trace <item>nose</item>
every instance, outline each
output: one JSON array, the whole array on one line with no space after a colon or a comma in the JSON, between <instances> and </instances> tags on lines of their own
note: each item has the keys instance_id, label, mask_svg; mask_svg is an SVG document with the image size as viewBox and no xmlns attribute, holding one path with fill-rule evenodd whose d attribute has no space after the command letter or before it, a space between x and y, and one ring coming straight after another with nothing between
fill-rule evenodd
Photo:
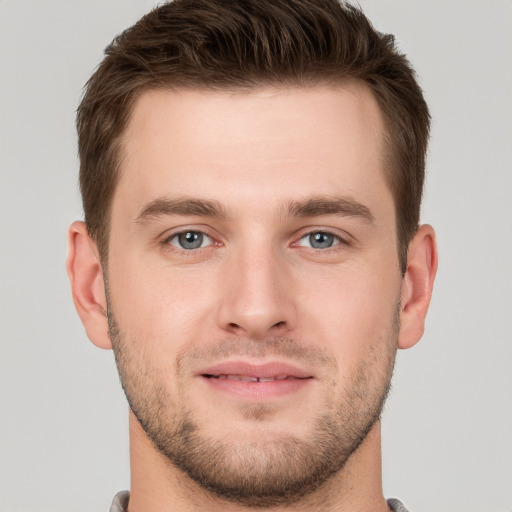
<instances>
[{"instance_id":1,"label":"nose","mask_svg":"<svg viewBox=\"0 0 512 512\"><path fill-rule=\"evenodd\" d=\"M217 320L220 328L230 333L254 339L262 339L266 337L284 335L295 328L297 319L295 303L293 299L293 280L284 258L280 258L270 249L266 251L256 251L244 250L229 259L225 274L222 279L220 303L217 312Z\"/></svg>"}]
</instances>

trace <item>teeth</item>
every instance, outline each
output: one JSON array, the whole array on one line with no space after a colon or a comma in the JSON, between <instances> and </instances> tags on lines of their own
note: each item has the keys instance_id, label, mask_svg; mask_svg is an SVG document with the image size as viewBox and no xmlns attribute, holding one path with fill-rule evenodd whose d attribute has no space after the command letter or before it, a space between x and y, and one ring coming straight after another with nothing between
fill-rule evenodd
<instances>
[{"instance_id":1,"label":"teeth","mask_svg":"<svg viewBox=\"0 0 512 512\"><path fill-rule=\"evenodd\" d=\"M227 380L232 380L246 382L257 382L258 378L257 377L242 375L226 375Z\"/></svg>"},{"instance_id":2,"label":"teeth","mask_svg":"<svg viewBox=\"0 0 512 512\"><path fill-rule=\"evenodd\" d=\"M258 378L258 381L261 382L281 381L291 378L287 375L281 375L277 376L268 378L264 378L262 377Z\"/></svg>"}]
</instances>

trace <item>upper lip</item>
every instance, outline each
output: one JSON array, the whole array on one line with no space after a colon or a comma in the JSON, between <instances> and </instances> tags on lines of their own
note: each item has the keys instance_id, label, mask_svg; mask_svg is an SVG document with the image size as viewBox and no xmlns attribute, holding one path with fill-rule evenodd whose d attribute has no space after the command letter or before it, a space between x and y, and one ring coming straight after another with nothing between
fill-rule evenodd
<instances>
[{"instance_id":1,"label":"upper lip","mask_svg":"<svg viewBox=\"0 0 512 512\"><path fill-rule=\"evenodd\" d=\"M260 364L243 361L226 361L208 367L201 370L198 374L200 376L240 375L257 378L264 378L289 377L302 379L314 377L311 373L287 362L271 361Z\"/></svg>"}]
</instances>

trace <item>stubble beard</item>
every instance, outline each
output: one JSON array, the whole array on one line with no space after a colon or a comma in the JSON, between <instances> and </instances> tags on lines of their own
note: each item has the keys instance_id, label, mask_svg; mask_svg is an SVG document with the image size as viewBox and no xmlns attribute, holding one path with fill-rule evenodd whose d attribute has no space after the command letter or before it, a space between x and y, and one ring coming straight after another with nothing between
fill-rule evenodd
<instances>
[{"instance_id":1,"label":"stubble beard","mask_svg":"<svg viewBox=\"0 0 512 512\"><path fill-rule=\"evenodd\" d=\"M387 339L379 340L388 347L380 354L372 353L356 372L357 378L343 394L332 397L332 386L325 397L322 412L313 421L307 437L300 438L290 435L286 437L236 440L236 432L229 433L228 441L209 438L195 417L193 409L185 407L186 400L180 400L180 405L166 390L163 382L157 382L147 357L133 350L133 344L126 340L109 307L109 335L112 342L121 383L132 411L147 435L161 454L175 467L181 470L204 490L230 502L249 507L274 507L293 504L315 491L342 470L350 456L355 453L379 418L389 391L395 358L398 327L398 306ZM243 346L238 339L235 344L228 340L218 346L217 353L229 352L230 348L236 347L236 354L249 353L257 357L266 352L270 355L297 355L303 359L304 352L295 341L287 338L273 338L255 343L248 340ZM265 416L265 406L259 404L246 411L256 421ZM336 363L331 355L325 362L337 370ZM374 383L376 371L380 374ZM199 357L197 352L190 357Z\"/></svg>"}]
</instances>

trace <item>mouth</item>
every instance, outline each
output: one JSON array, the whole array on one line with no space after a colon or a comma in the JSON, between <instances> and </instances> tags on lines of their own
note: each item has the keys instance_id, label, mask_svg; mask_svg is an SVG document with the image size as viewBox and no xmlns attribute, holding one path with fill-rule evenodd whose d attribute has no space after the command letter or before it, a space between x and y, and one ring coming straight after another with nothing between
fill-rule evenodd
<instances>
[{"instance_id":1,"label":"mouth","mask_svg":"<svg viewBox=\"0 0 512 512\"><path fill-rule=\"evenodd\" d=\"M264 377L249 375L219 374L221 375L203 374L203 377L216 379L237 381L244 382L269 382L289 380L296 379L308 379L313 377L299 377L287 375L280 375L273 377Z\"/></svg>"},{"instance_id":2,"label":"mouth","mask_svg":"<svg viewBox=\"0 0 512 512\"><path fill-rule=\"evenodd\" d=\"M208 386L217 392L226 393L239 398L251 400L263 400L294 393L315 379L313 375L308 372L288 363L272 362L259 365L242 362L227 362L213 366L197 374Z\"/></svg>"}]
</instances>

